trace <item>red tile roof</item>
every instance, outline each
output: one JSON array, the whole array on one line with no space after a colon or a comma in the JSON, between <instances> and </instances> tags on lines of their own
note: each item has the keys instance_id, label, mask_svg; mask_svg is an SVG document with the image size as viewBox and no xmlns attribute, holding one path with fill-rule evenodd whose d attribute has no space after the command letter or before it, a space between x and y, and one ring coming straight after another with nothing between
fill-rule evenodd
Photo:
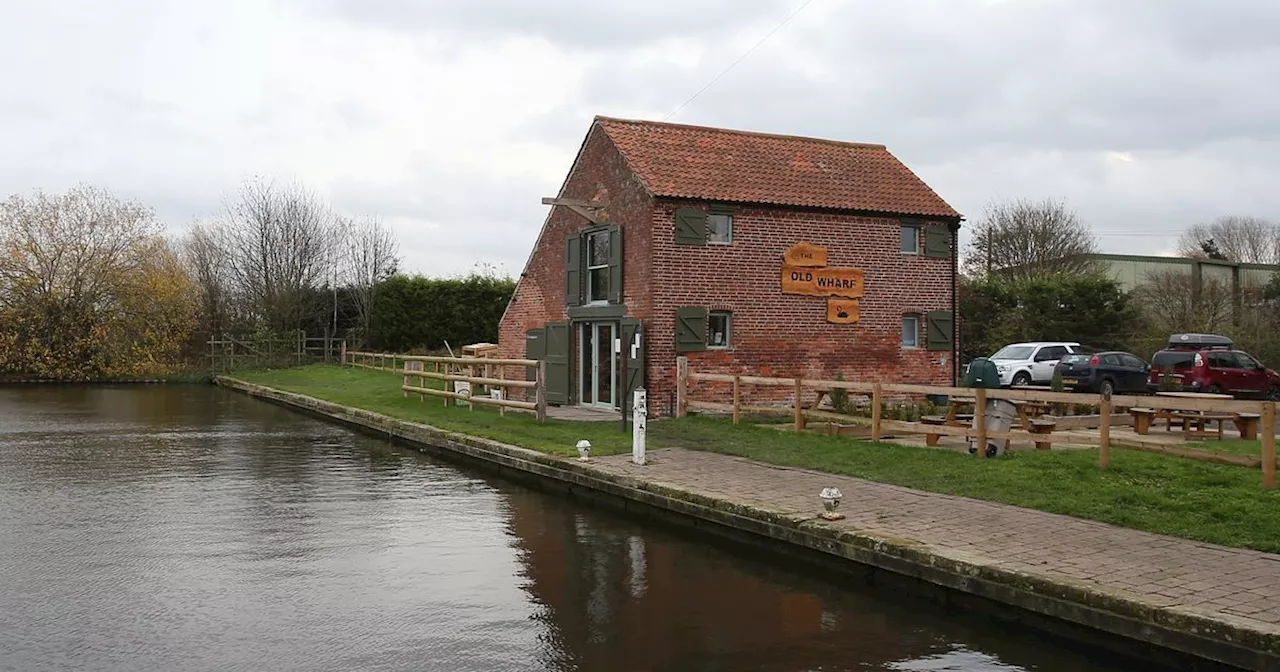
<instances>
[{"instance_id":1,"label":"red tile roof","mask_svg":"<svg viewBox=\"0 0 1280 672\"><path fill-rule=\"evenodd\" d=\"M655 196L835 209L851 209L898 214L955 217L961 216L882 145L844 142L656 122L596 117L595 121L610 138L645 185Z\"/></svg>"}]
</instances>

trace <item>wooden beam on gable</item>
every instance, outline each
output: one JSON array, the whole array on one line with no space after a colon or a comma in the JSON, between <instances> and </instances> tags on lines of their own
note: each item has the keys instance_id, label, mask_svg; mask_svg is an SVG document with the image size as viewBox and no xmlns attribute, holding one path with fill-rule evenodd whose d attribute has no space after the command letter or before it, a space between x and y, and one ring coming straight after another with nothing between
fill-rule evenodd
<instances>
[{"instance_id":1,"label":"wooden beam on gable","mask_svg":"<svg viewBox=\"0 0 1280 672\"><path fill-rule=\"evenodd\" d=\"M576 213L595 224L601 224L605 222L605 218L598 212L606 206L577 199L570 199L547 197L541 199L542 204L547 205L566 207Z\"/></svg>"}]
</instances>

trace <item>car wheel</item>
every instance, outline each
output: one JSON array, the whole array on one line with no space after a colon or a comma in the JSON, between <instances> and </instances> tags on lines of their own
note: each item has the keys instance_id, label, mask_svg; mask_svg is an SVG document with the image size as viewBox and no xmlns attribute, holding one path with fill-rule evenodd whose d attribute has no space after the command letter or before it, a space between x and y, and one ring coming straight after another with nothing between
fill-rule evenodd
<instances>
[{"instance_id":1,"label":"car wheel","mask_svg":"<svg viewBox=\"0 0 1280 672\"><path fill-rule=\"evenodd\" d=\"M1222 387L1216 384L1211 384L1207 389L1208 394L1222 394Z\"/></svg>"},{"instance_id":2,"label":"car wheel","mask_svg":"<svg viewBox=\"0 0 1280 672\"><path fill-rule=\"evenodd\" d=\"M1280 386L1273 386L1269 388L1266 396L1269 401L1280 402Z\"/></svg>"},{"instance_id":3,"label":"car wheel","mask_svg":"<svg viewBox=\"0 0 1280 672\"><path fill-rule=\"evenodd\" d=\"M1099 390L1100 394L1104 396L1109 397L1113 395L1115 391L1115 387L1113 381L1109 380L1104 380L1101 384Z\"/></svg>"},{"instance_id":4,"label":"car wheel","mask_svg":"<svg viewBox=\"0 0 1280 672\"><path fill-rule=\"evenodd\" d=\"M1012 386L1025 386L1031 384L1031 378L1029 374L1025 372L1019 372L1012 378Z\"/></svg>"}]
</instances>

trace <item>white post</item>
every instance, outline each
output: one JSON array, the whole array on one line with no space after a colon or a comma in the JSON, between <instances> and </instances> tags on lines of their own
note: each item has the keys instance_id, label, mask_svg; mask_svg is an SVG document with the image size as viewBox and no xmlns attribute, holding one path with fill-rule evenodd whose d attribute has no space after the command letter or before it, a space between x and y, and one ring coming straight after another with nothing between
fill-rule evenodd
<instances>
[{"instance_id":1,"label":"white post","mask_svg":"<svg viewBox=\"0 0 1280 672\"><path fill-rule=\"evenodd\" d=\"M632 412L633 418L633 462L638 465L645 465L645 438L647 415L647 401L645 389L639 388L635 390Z\"/></svg>"}]
</instances>

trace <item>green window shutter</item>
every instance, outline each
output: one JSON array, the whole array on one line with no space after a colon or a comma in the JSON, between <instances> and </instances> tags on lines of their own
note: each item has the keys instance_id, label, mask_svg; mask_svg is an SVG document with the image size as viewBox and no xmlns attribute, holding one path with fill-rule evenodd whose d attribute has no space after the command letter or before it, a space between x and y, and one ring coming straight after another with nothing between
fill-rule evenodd
<instances>
[{"instance_id":1,"label":"green window shutter","mask_svg":"<svg viewBox=\"0 0 1280 672\"><path fill-rule=\"evenodd\" d=\"M924 251L925 256L936 258L951 258L951 242L952 234L946 227L936 226L931 226L920 229L925 238Z\"/></svg>"},{"instance_id":2,"label":"green window shutter","mask_svg":"<svg viewBox=\"0 0 1280 672\"><path fill-rule=\"evenodd\" d=\"M694 245L701 246L706 245L706 233L707 213L693 208L679 208L675 214L675 241L677 245Z\"/></svg>"},{"instance_id":3,"label":"green window shutter","mask_svg":"<svg viewBox=\"0 0 1280 672\"><path fill-rule=\"evenodd\" d=\"M547 378L545 385L547 404L564 405L569 403L571 348L570 330L568 323L552 323L545 325L544 333L545 337L545 357Z\"/></svg>"},{"instance_id":4,"label":"green window shutter","mask_svg":"<svg viewBox=\"0 0 1280 672\"><path fill-rule=\"evenodd\" d=\"M583 285L582 280L583 276L582 269L583 262L582 245L583 240L581 235L573 235L566 238L565 276L566 280L566 306L579 306L582 302Z\"/></svg>"},{"instance_id":5,"label":"green window shutter","mask_svg":"<svg viewBox=\"0 0 1280 672\"><path fill-rule=\"evenodd\" d=\"M699 307L684 307L676 309L676 349L678 353L701 351L706 350L707 332L707 310Z\"/></svg>"},{"instance_id":6,"label":"green window shutter","mask_svg":"<svg viewBox=\"0 0 1280 672\"><path fill-rule=\"evenodd\" d=\"M614 304L620 304L623 300L623 241L620 227L614 226L609 229L609 240L610 244L609 261L610 276L609 281L609 293L608 302Z\"/></svg>"},{"instance_id":7,"label":"green window shutter","mask_svg":"<svg viewBox=\"0 0 1280 672\"><path fill-rule=\"evenodd\" d=\"M954 340L954 325L952 312L946 311L933 311L926 314L927 330L926 346L928 350L939 351L948 351L953 348Z\"/></svg>"}]
</instances>

